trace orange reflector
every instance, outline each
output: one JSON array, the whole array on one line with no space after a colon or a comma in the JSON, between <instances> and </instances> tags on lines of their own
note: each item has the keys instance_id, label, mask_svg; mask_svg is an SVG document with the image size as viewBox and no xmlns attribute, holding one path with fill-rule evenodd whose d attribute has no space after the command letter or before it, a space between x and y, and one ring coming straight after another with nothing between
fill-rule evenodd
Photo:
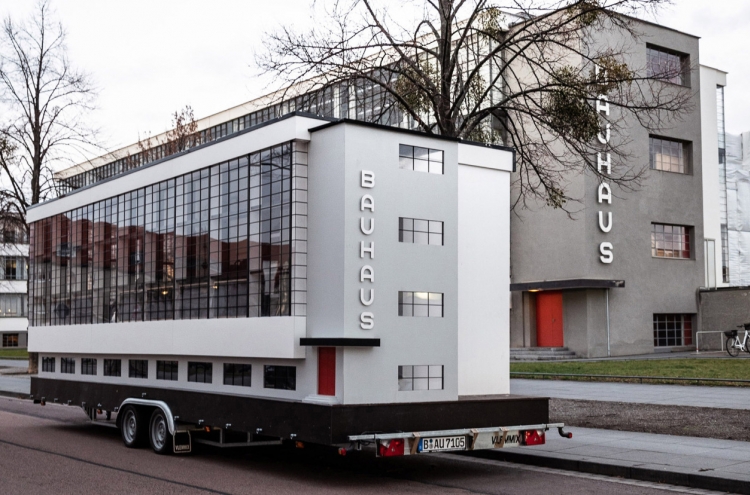
<instances>
[{"instance_id":1,"label":"orange reflector","mask_svg":"<svg viewBox=\"0 0 750 495\"><path fill-rule=\"evenodd\" d=\"M205 428L204 426L204 431L207 432L211 432L211 428L210 426L206 426Z\"/></svg>"},{"instance_id":2,"label":"orange reflector","mask_svg":"<svg viewBox=\"0 0 750 495\"><path fill-rule=\"evenodd\" d=\"M346 456L347 454L347 452L345 448L339 448L338 450L338 454L342 456Z\"/></svg>"},{"instance_id":3,"label":"orange reflector","mask_svg":"<svg viewBox=\"0 0 750 495\"><path fill-rule=\"evenodd\" d=\"M378 448L379 456L385 457L394 456L400 456L404 455L405 439L394 439L389 441L383 441L379 443Z\"/></svg>"},{"instance_id":4,"label":"orange reflector","mask_svg":"<svg viewBox=\"0 0 750 495\"><path fill-rule=\"evenodd\" d=\"M299 441L295 442L295 447L299 449L303 449L304 447L304 443Z\"/></svg>"}]
</instances>

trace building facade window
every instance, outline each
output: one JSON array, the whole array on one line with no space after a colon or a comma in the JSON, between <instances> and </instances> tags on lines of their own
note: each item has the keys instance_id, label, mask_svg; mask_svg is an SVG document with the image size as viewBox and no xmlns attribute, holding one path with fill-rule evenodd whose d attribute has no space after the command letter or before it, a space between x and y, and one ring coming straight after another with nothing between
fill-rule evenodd
<instances>
[{"instance_id":1,"label":"building facade window","mask_svg":"<svg viewBox=\"0 0 750 495\"><path fill-rule=\"evenodd\" d=\"M685 174L689 173L689 146L683 142L664 138L650 137L649 141L650 163L650 169Z\"/></svg>"},{"instance_id":2,"label":"building facade window","mask_svg":"<svg viewBox=\"0 0 750 495\"><path fill-rule=\"evenodd\" d=\"M104 359L104 376L121 377L121 359Z\"/></svg>"},{"instance_id":3,"label":"building facade window","mask_svg":"<svg viewBox=\"0 0 750 495\"><path fill-rule=\"evenodd\" d=\"M178 381L178 361L167 361L157 360L157 380L163 380Z\"/></svg>"},{"instance_id":4,"label":"building facade window","mask_svg":"<svg viewBox=\"0 0 750 495\"><path fill-rule=\"evenodd\" d=\"M691 259L691 227L654 223L652 226L651 241L652 257L668 258Z\"/></svg>"},{"instance_id":5,"label":"building facade window","mask_svg":"<svg viewBox=\"0 0 750 495\"><path fill-rule=\"evenodd\" d=\"M75 358L67 358L63 357L61 360L61 373L68 374L75 374Z\"/></svg>"},{"instance_id":6,"label":"building facade window","mask_svg":"<svg viewBox=\"0 0 750 495\"><path fill-rule=\"evenodd\" d=\"M81 358L81 375L97 375L97 359L93 358Z\"/></svg>"},{"instance_id":7,"label":"building facade window","mask_svg":"<svg viewBox=\"0 0 750 495\"><path fill-rule=\"evenodd\" d=\"M264 388L288 390L296 390L296 367L292 366L284 366L266 365L264 368Z\"/></svg>"},{"instance_id":8,"label":"building facade window","mask_svg":"<svg viewBox=\"0 0 750 495\"><path fill-rule=\"evenodd\" d=\"M18 347L19 333L6 333L2 335L2 347Z\"/></svg>"},{"instance_id":9,"label":"building facade window","mask_svg":"<svg viewBox=\"0 0 750 495\"><path fill-rule=\"evenodd\" d=\"M654 347L661 347L686 346L692 345L693 341L692 326L693 316L689 314L653 314Z\"/></svg>"},{"instance_id":10,"label":"building facade window","mask_svg":"<svg viewBox=\"0 0 750 495\"><path fill-rule=\"evenodd\" d=\"M445 366L439 365L406 365L398 367L398 391L428 390L442 390L444 386L443 371Z\"/></svg>"},{"instance_id":11,"label":"building facade window","mask_svg":"<svg viewBox=\"0 0 750 495\"><path fill-rule=\"evenodd\" d=\"M399 168L409 170L434 174L444 174L444 151L402 144L399 147Z\"/></svg>"},{"instance_id":12,"label":"building facade window","mask_svg":"<svg viewBox=\"0 0 750 495\"><path fill-rule=\"evenodd\" d=\"M728 229L726 224L721 224L721 250L722 258L722 280L725 284L730 282L729 260Z\"/></svg>"},{"instance_id":13,"label":"building facade window","mask_svg":"<svg viewBox=\"0 0 750 495\"><path fill-rule=\"evenodd\" d=\"M55 358L53 357L43 357L42 360L42 371L45 372L49 372L54 373L55 371Z\"/></svg>"},{"instance_id":14,"label":"building facade window","mask_svg":"<svg viewBox=\"0 0 750 495\"><path fill-rule=\"evenodd\" d=\"M148 379L148 360L134 360L130 359L129 362L129 367L128 374L129 378L133 378Z\"/></svg>"},{"instance_id":15,"label":"building facade window","mask_svg":"<svg viewBox=\"0 0 750 495\"><path fill-rule=\"evenodd\" d=\"M6 256L4 257L0 257L0 279L7 280L26 280L27 278L28 259L26 257L16 256Z\"/></svg>"},{"instance_id":16,"label":"building facade window","mask_svg":"<svg viewBox=\"0 0 750 495\"><path fill-rule=\"evenodd\" d=\"M27 296L24 294L0 294L0 317L27 317L26 306Z\"/></svg>"},{"instance_id":17,"label":"building facade window","mask_svg":"<svg viewBox=\"0 0 750 495\"><path fill-rule=\"evenodd\" d=\"M399 242L428 245L444 245L444 233L443 235L444 222L401 217L399 220Z\"/></svg>"},{"instance_id":18,"label":"building facade window","mask_svg":"<svg viewBox=\"0 0 750 495\"><path fill-rule=\"evenodd\" d=\"M212 383L212 363L208 362L188 362L188 382L208 383Z\"/></svg>"},{"instance_id":19,"label":"building facade window","mask_svg":"<svg viewBox=\"0 0 750 495\"><path fill-rule=\"evenodd\" d=\"M224 385L229 385L251 387L251 364L242 364L224 363L224 374L223 381Z\"/></svg>"},{"instance_id":20,"label":"building facade window","mask_svg":"<svg viewBox=\"0 0 750 495\"><path fill-rule=\"evenodd\" d=\"M443 293L399 291L399 316L428 317L443 317Z\"/></svg>"},{"instance_id":21,"label":"building facade window","mask_svg":"<svg viewBox=\"0 0 750 495\"><path fill-rule=\"evenodd\" d=\"M304 258L306 241L303 206L306 201L306 172L296 162L303 152L301 143L291 142L263 150L35 222L31 226L29 299L35 310L29 326L41 326L184 319L228 318L305 315L304 284L296 283L294 272L305 273L297 267ZM293 224L292 203L297 205L293 219L302 225Z\"/></svg>"},{"instance_id":22,"label":"building facade window","mask_svg":"<svg viewBox=\"0 0 750 495\"><path fill-rule=\"evenodd\" d=\"M654 47L647 47L647 77L652 78L656 78L671 83L684 86L690 86L689 56Z\"/></svg>"}]
</instances>

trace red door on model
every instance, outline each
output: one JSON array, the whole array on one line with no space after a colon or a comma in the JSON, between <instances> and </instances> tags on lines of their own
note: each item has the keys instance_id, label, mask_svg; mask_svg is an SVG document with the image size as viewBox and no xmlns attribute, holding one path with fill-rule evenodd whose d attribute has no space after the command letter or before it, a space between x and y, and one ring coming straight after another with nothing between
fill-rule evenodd
<instances>
[{"instance_id":1,"label":"red door on model","mask_svg":"<svg viewBox=\"0 0 750 495\"><path fill-rule=\"evenodd\" d=\"M335 396L336 359L336 351L335 347L320 347L318 350L318 395Z\"/></svg>"},{"instance_id":2,"label":"red door on model","mask_svg":"<svg viewBox=\"0 0 750 495\"><path fill-rule=\"evenodd\" d=\"M564 346L563 330L563 300L561 291L544 291L536 294L537 345L539 347L560 347Z\"/></svg>"}]
</instances>

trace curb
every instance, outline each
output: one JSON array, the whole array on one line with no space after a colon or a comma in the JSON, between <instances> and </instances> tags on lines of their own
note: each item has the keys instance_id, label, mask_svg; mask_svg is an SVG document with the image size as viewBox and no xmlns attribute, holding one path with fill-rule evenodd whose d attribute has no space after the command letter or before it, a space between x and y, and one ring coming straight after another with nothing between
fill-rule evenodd
<instances>
[{"instance_id":1,"label":"curb","mask_svg":"<svg viewBox=\"0 0 750 495\"><path fill-rule=\"evenodd\" d=\"M662 483L693 488L750 495L750 484L746 481L714 476L638 467L627 466L582 460L563 459L527 453L521 453L498 449L491 451L479 451L472 453L472 457L477 457L550 468L644 481Z\"/></svg>"}]
</instances>

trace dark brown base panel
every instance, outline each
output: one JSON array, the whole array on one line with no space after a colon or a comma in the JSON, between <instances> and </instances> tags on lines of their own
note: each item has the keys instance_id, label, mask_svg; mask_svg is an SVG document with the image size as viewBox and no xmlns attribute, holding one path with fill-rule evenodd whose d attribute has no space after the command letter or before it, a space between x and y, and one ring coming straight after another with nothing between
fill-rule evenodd
<instances>
[{"instance_id":1,"label":"dark brown base panel","mask_svg":"<svg viewBox=\"0 0 750 495\"><path fill-rule=\"evenodd\" d=\"M261 427L263 435L300 440L320 444L348 443L348 435L377 432L421 431L539 424L548 422L548 399L517 396L504 396L444 402L399 403L360 405L324 405L282 400L157 388L51 379L31 377L31 393L34 398L79 406L83 403L105 410L112 410L128 398L141 398L165 401L182 423L197 424L202 420L204 425L219 427L231 424L231 430L255 433Z\"/></svg>"}]
</instances>

